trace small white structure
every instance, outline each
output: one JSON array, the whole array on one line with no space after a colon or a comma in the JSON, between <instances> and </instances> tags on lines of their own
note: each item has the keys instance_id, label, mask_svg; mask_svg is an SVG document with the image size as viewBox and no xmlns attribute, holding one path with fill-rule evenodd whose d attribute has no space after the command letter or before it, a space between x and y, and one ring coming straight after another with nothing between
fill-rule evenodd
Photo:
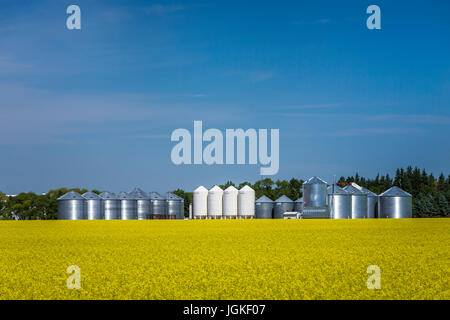
<instances>
[{"instance_id":1,"label":"small white structure","mask_svg":"<svg viewBox=\"0 0 450 320\"><path fill-rule=\"evenodd\" d=\"M252 188L247 185L245 186L239 190L238 197L238 214L239 218L246 219L253 219L255 215L255 192Z\"/></svg>"},{"instance_id":2,"label":"small white structure","mask_svg":"<svg viewBox=\"0 0 450 320\"><path fill-rule=\"evenodd\" d=\"M213 219L220 219L222 218L223 208L223 193L224 193L222 189L216 185L217 186L215 186L209 190L207 198L207 204L208 218Z\"/></svg>"},{"instance_id":3,"label":"small white structure","mask_svg":"<svg viewBox=\"0 0 450 320\"><path fill-rule=\"evenodd\" d=\"M206 219L207 217L208 207L207 205L208 191L205 187L201 186L199 186L193 193L193 218L196 219Z\"/></svg>"},{"instance_id":4,"label":"small white structure","mask_svg":"<svg viewBox=\"0 0 450 320\"><path fill-rule=\"evenodd\" d=\"M229 186L228 188L224 190L223 197L223 218L226 219L236 219L238 215L238 193L239 193L238 189L233 186Z\"/></svg>"},{"instance_id":5,"label":"small white structure","mask_svg":"<svg viewBox=\"0 0 450 320\"><path fill-rule=\"evenodd\" d=\"M301 214L301 213L294 211L287 211L283 213L283 219L299 219Z\"/></svg>"}]
</instances>

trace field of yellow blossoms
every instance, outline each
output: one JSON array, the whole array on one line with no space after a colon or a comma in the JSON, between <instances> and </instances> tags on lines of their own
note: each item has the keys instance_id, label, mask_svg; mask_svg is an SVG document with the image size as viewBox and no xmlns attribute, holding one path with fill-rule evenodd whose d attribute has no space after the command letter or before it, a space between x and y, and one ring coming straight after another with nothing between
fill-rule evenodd
<instances>
[{"instance_id":1,"label":"field of yellow blossoms","mask_svg":"<svg viewBox=\"0 0 450 320\"><path fill-rule=\"evenodd\" d=\"M250 220L158 221L0 221L0 299L450 299L450 219L404 219L396 220ZM367 268L373 264L380 268L380 289L369 290L366 283L371 274L367 273ZM68 289L68 266L78 266L81 289Z\"/></svg>"}]
</instances>

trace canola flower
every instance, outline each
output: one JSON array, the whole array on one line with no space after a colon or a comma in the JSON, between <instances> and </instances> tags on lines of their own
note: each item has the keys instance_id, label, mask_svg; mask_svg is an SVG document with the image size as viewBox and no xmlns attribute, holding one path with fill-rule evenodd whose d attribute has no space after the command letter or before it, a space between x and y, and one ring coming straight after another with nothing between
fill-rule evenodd
<instances>
[{"instance_id":1,"label":"canola flower","mask_svg":"<svg viewBox=\"0 0 450 320\"><path fill-rule=\"evenodd\" d=\"M0 299L449 299L450 219L373 219L369 220L237 220L175 221L0 221ZM68 276L66 270L69 265L79 266L81 273L81 290L68 290L66 283ZM381 290L369 290L365 282L370 275L366 271L369 265L378 265L381 271Z\"/></svg>"}]
</instances>

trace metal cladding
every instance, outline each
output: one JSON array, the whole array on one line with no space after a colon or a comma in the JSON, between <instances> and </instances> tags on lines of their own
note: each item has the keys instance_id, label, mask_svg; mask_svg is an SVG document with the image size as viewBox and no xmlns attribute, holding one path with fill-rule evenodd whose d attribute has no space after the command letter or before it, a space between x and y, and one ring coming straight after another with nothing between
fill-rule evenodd
<instances>
[{"instance_id":1,"label":"metal cladding","mask_svg":"<svg viewBox=\"0 0 450 320\"><path fill-rule=\"evenodd\" d=\"M58 206L57 215L58 220L80 220L86 218L84 209L84 203L85 199L78 193L73 191L70 191L61 197L57 199L57 208Z\"/></svg>"},{"instance_id":2,"label":"metal cladding","mask_svg":"<svg viewBox=\"0 0 450 320\"><path fill-rule=\"evenodd\" d=\"M255 205L255 218L258 219L272 219L273 217L273 212L274 202L269 198L265 196L261 196L260 198L256 200Z\"/></svg>"},{"instance_id":3,"label":"metal cladding","mask_svg":"<svg viewBox=\"0 0 450 320\"><path fill-rule=\"evenodd\" d=\"M297 199L294 203L294 211L301 213L303 210L303 198L301 198Z\"/></svg>"},{"instance_id":4,"label":"metal cladding","mask_svg":"<svg viewBox=\"0 0 450 320\"><path fill-rule=\"evenodd\" d=\"M368 208L367 214L367 218L375 218L377 217L378 203L378 195L367 189L363 187L361 187L361 191L366 194L367 194L367 210Z\"/></svg>"},{"instance_id":5,"label":"metal cladding","mask_svg":"<svg viewBox=\"0 0 450 320\"><path fill-rule=\"evenodd\" d=\"M115 194L110 192L103 192L100 196L103 200L102 202L104 217L105 220L114 220L121 219L120 202Z\"/></svg>"},{"instance_id":6,"label":"metal cladding","mask_svg":"<svg viewBox=\"0 0 450 320\"><path fill-rule=\"evenodd\" d=\"M168 215L167 212L167 203L165 198L156 192L151 192L149 195L151 202L151 210L152 218L155 219L166 219Z\"/></svg>"},{"instance_id":7,"label":"metal cladding","mask_svg":"<svg viewBox=\"0 0 450 320\"><path fill-rule=\"evenodd\" d=\"M167 209L168 217L171 219L183 219L184 217L184 202L182 198L172 193L167 192L165 195L167 205Z\"/></svg>"},{"instance_id":8,"label":"metal cladding","mask_svg":"<svg viewBox=\"0 0 450 320\"><path fill-rule=\"evenodd\" d=\"M255 192L250 186L246 185L240 189L238 193L238 216L242 217L246 217L253 218L255 215Z\"/></svg>"},{"instance_id":9,"label":"metal cladding","mask_svg":"<svg viewBox=\"0 0 450 320\"><path fill-rule=\"evenodd\" d=\"M208 195L208 191L205 187L201 186L199 186L193 193L193 214L194 218L205 218L207 215L208 210L207 201Z\"/></svg>"},{"instance_id":10,"label":"metal cladding","mask_svg":"<svg viewBox=\"0 0 450 320\"><path fill-rule=\"evenodd\" d=\"M96 194L92 192L87 192L82 195L82 196L85 200L84 204L85 206L85 210L86 218L89 220L97 220L104 219L102 201L101 197Z\"/></svg>"},{"instance_id":11,"label":"metal cladding","mask_svg":"<svg viewBox=\"0 0 450 320\"><path fill-rule=\"evenodd\" d=\"M352 208L351 213L352 219L360 219L367 218L368 204L367 195L357 188L351 185L347 185L344 189L346 191L350 193L351 195Z\"/></svg>"},{"instance_id":12,"label":"metal cladding","mask_svg":"<svg viewBox=\"0 0 450 320\"><path fill-rule=\"evenodd\" d=\"M379 218L412 218L412 198L411 194L410 194L395 186L379 195Z\"/></svg>"},{"instance_id":13,"label":"metal cladding","mask_svg":"<svg viewBox=\"0 0 450 320\"><path fill-rule=\"evenodd\" d=\"M351 194L345 190L336 185L332 185L327 189L328 197L328 204L330 212L330 219L351 219L352 201Z\"/></svg>"},{"instance_id":14,"label":"metal cladding","mask_svg":"<svg viewBox=\"0 0 450 320\"><path fill-rule=\"evenodd\" d=\"M132 198L136 200L137 212L137 219L140 220L149 219L151 216L151 202L150 198L148 194L142 190L138 188L136 188L128 195Z\"/></svg>"},{"instance_id":15,"label":"metal cladding","mask_svg":"<svg viewBox=\"0 0 450 320\"><path fill-rule=\"evenodd\" d=\"M274 219L283 219L284 215L283 217L284 212L288 212L293 211L294 206L294 202L289 198L284 195L274 201L274 213L273 215Z\"/></svg>"},{"instance_id":16,"label":"metal cladding","mask_svg":"<svg viewBox=\"0 0 450 320\"><path fill-rule=\"evenodd\" d=\"M317 177L312 177L303 183L303 193L304 207L321 207L326 206L327 196L327 183L323 180Z\"/></svg>"},{"instance_id":17,"label":"metal cladding","mask_svg":"<svg viewBox=\"0 0 450 320\"><path fill-rule=\"evenodd\" d=\"M238 189L233 186L230 186L224 190L223 197L223 216L226 217L237 217L238 213L238 193L239 193Z\"/></svg>"},{"instance_id":18,"label":"metal cladding","mask_svg":"<svg viewBox=\"0 0 450 320\"><path fill-rule=\"evenodd\" d=\"M222 217L223 207L223 191L220 187L216 186L213 186L208 192L207 202L208 214L209 217Z\"/></svg>"},{"instance_id":19,"label":"metal cladding","mask_svg":"<svg viewBox=\"0 0 450 320\"><path fill-rule=\"evenodd\" d=\"M128 193L124 192L120 192L117 197L120 201L121 205L121 220L132 220L137 219L137 201L131 196Z\"/></svg>"}]
</instances>

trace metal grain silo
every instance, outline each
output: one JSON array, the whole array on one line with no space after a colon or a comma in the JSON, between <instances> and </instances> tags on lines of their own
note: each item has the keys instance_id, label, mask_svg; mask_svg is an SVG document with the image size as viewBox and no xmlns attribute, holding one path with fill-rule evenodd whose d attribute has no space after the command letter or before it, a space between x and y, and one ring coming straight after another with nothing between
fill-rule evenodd
<instances>
[{"instance_id":1,"label":"metal grain silo","mask_svg":"<svg viewBox=\"0 0 450 320\"><path fill-rule=\"evenodd\" d=\"M114 193L108 192L104 192L99 196L101 197L103 201L102 202L104 217L105 220L114 220L121 219L121 202Z\"/></svg>"},{"instance_id":2,"label":"metal grain silo","mask_svg":"<svg viewBox=\"0 0 450 320\"><path fill-rule=\"evenodd\" d=\"M57 199L57 216L58 220L79 220L86 219L84 201L85 203L85 199L78 193L73 191L70 191L61 197Z\"/></svg>"},{"instance_id":3,"label":"metal grain silo","mask_svg":"<svg viewBox=\"0 0 450 320\"><path fill-rule=\"evenodd\" d=\"M86 218L89 220L97 220L104 219L104 215L103 210L102 201L101 197L96 194L92 192L87 192L82 195L82 196L85 200L84 204L85 206L85 210Z\"/></svg>"},{"instance_id":4,"label":"metal grain silo","mask_svg":"<svg viewBox=\"0 0 450 320\"><path fill-rule=\"evenodd\" d=\"M303 210L303 198L301 198L297 199L294 203L294 211L301 213Z\"/></svg>"},{"instance_id":5,"label":"metal grain silo","mask_svg":"<svg viewBox=\"0 0 450 320\"><path fill-rule=\"evenodd\" d=\"M352 219L360 219L367 218L367 210L368 212L367 205L367 194L364 193L360 190L354 186L350 185L348 185L343 189L346 191L350 193L351 195L352 208L351 212Z\"/></svg>"},{"instance_id":6,"label":"metal grain silo","mask_svg":"<svg viewBox=\"0 0 450 320\"><path fill-rule=\"evenodd\" d=\"M274 219L282 219L284 218L283 214L285 213L283 212L289 212L293 211L294 207L294 203L291 199L284 195L283 195L274 201L274 213L273 215Z\"/></svg>"},{"instance_id":7,"label":"metal grain silo","mask_svg":"<svg viewBox=\"0 0 450 320\"><path fill-rule=\"evenodd\" d=\"M238 193L238 217L241 218L247 219L252 218L254 218L255 214L255 192L250 186L246 185L240 189Z\"/></svg>"},{"instance_id":8,"label":"metal grain silo","mask_svg":"<svg viewBox=\"0 0 450 320\"><path fill-rule=\"evenodd\" d=\"M238 215L238 193L239 193L238 189L233 186L230 186L224 190L223 197L223 218L228 219L232 219L237 217Z\"/></svg>"},{"instance_id":9,"label":"metal grain silo","mask_svg":"<svg viewBox=\"0 0 450 320\"><path fill-rule=\"evenodd\" d=\"M150 198L148 194L142 190L138 188L136 188L131 192L129 194L130 198L132 198L136 200L137 212L137 219L140 220L150 219L151 217L151 202Z\"/></svg>"},{"instance_id":10,"label":"metal grain silo","mask_svg":"<svg viewBox=\"0 0 450 320\"><path fill-rule=\"evenodd\" d=\"M137 219L137 201L131 196L128 193L124 192L120 192L117 196L117 197L120 201L121 205L121 220L132 220Z\"/></svg>"},{"instance_id":11,"label":"metal grain silo","mask_svg":"<svg viewBox=\"0 0 450 320\"><path fill-rule=\"evenodd\" d=\"M198 187L198 188L194 190L193 195L193 215L194 219L206 219L208 210L207 201L208 195L208 191L205 187L201 186Z\"/></svg>"},{"instance_id":12,"label":"metal grain silo","mask_svg":"<svg viewBox=\"0 0 450 320\"><path fill-rule=\"evenodd\" d=\"M255 218L258 219L272 219L273 217L273 211L274 203L271 199L266 196L261 196L260 198L256 200L255 205Z\"/></svg>"},{"instance_id":13,"label":"metal grain silo","mask_svg":"<svg viewBox=\"0 0 450 320\"><path fill-rule=\"evenodd\" d=\"M304 207L322 207L326 206L327 196L327 183L323 180L317 177L312 177L303 183L302 188L303 186L303 193Z\"/></svg>"},{"instance_id":14,"label":"metal grain silo","mask_svg":"<svg viewBox=\"0 0 450 320\"><path fill-rule=\"evenodd\" d=\"M223 191L220 187L216 186L213 186L208 192L208 199L207 197L208 203L207 202L208 212L208 217L211 219L218 219L222 218L223 210Z\"/></svg>"},{"instance_id":15,"label":"metal grain silo","mask_svg":"<svg viewBox=\"0 0 450 320\"><path fill-rule=\"evenodd\" d=\"M184 208L183 199L175 194L169 192L165 194L166 202L167 207L168 219L183 219L184 217Z\"/></svg>"},{"instance_id":16,"label":"metal grain silo","mask_svg":"<svg viewBox=\"0 0 450 320\"><path fill-rule=\"evenodd\" d=\"M386 191L379 195L379 201L378 214L379 218L412 218L412 195L399 188L395 186Z\"/></svg>"},{"instance_id":17,"label":"metal grain silo","mask_svg":"<svg viewBox=\"0 0 450 320\"><path fill-rule=\"evenodd\" d=\"M150 196L151 204L151 210L152 218L155 219L167 219L167 203L165 197L161 196L158 192L152 192L148 195Z\"/></svg>"},{"instance_id":18,"label":"metal grain silo","mask_svg":"<svg viewBox=\"0 0 450 320\"><path fill-rule=\"evenodd\" d=\"M375 218L377 217L378 203L378 195L367 189L363 187L361 187L361 191L366 194L367 194L367 218Z\"/></svg>"},{"instance_id":19,"label":"metal grain silo","mask_svg":"<svg viewBox=\"0 0 450 320\"><path fill-rule=\"evenodd\" d=\"M327 189L328 195L328 199L327 203L328 203L330 214L330 219L351 219L352 217L351 213L352 207L352 201L351 194L345 190L336 185L332 185Z\"/></svg>"}]
</instances>

